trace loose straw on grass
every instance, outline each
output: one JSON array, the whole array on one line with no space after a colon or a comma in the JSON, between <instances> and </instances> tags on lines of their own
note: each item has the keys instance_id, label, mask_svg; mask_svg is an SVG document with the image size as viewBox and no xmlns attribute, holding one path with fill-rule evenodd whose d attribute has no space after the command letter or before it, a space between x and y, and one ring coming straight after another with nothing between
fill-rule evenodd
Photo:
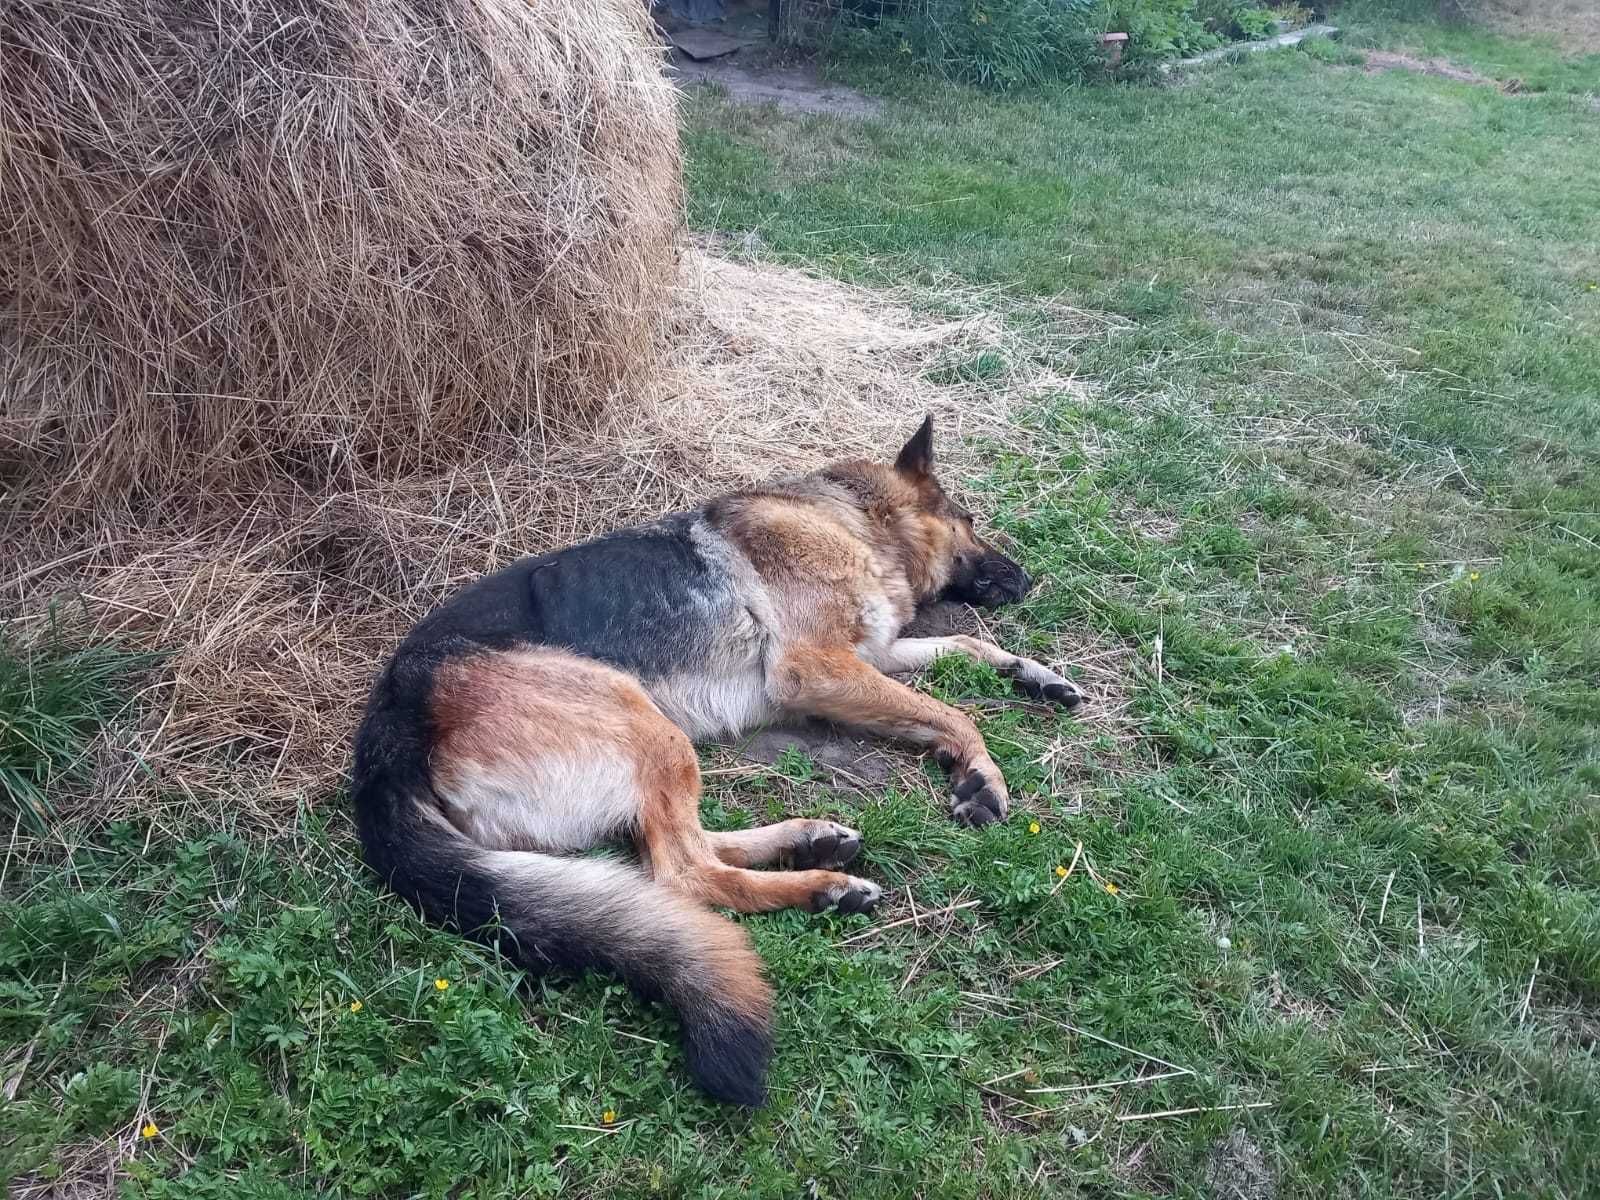
<instances>
[{"instance_id":1,"label":"loose straw on grass","mask_svg":"<svg viewBox=\"0 0 1600 1200\"><path fill-rule=\"evenodd\" d=\"M893 929L912 924L918 924L936 917L977 906L978 899L950 905L936 910L931 910L874 927L840 942L840 946L850 945L882 934Z\"/></svg>"},{"instance_id":2,"label":"loose straw on grass","mask_svg":"<svg viewBox=\"0 0 1600 1200\"><path fill-rule=\"evenodd\" d=\"M1258 1109L1272 1106L1276 1103L1272 1101L1257 1102L1207 1107L1191 1107L1165 1110L1143 1113L1119 1114L1116 1119L1120 1122L1129 1122L1158 1119L1217 1112L1225 1112Z\"/></svg>"}]
</instances>

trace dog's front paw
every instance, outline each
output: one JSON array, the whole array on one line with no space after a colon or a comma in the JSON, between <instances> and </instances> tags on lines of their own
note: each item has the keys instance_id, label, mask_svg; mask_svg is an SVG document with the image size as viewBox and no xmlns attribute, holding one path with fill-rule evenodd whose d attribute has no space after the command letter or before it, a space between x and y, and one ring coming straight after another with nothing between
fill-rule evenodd
<instances>
[{"instance_id":1,"label":"dog's front paw","mask_svg":"<svg viewBox=\"0 0 1600 1200\"><path fill-rule=\"evenodd\" d=\"M1057 705L1068 711L1073 711L1085 702L1086 696L1072 681L1033 660L1021 659L1011 673L1015 687L1030 698L1048 701Z\"/></svg>"},{"instance_id":2,"label":"dog's front paw","mask_svg":"<svg viewBox=\"0 0 1600 1200\"><path fill-rule=\"evenodd\" d=\"M804 837L779 863L788 869L838 869L852 861L859 853L862 843L861 835L856 831L835 822L823 820L806 821L803 827Z\"/></svg>"},{"instance_id":3,"label":"dog's front paw","mask_svg":"<svg viewBox=\"0 0 1600 1200\"><path fill-rule=\"evenodd\" d=\"M979 827L1005 818L1008 810L1008 790L998 767L990 759L959 769L954 778L953 814L957 822L965 826Z\"/></svg>"}]
</instances>

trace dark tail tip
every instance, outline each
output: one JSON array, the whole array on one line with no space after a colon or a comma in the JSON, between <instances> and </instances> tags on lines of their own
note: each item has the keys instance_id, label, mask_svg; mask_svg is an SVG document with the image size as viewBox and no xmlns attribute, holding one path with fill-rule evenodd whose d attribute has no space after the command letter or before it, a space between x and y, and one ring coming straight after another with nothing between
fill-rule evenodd
<instances>
[{"instance_id":1,"label":"dark tail tip","mask_svg":"<svg viewBox=\"0 0 1600 1200\"><path fill-rule=\"evenodd\" d=\"M772 1052L772 1036L766 1022L724 1010L715 1014L685 1015L683 1046L687 1067L700 1088L715 1099L752 1108L764 1106L766 1099L765 1079Z\"/></svg>"}]
</instances>

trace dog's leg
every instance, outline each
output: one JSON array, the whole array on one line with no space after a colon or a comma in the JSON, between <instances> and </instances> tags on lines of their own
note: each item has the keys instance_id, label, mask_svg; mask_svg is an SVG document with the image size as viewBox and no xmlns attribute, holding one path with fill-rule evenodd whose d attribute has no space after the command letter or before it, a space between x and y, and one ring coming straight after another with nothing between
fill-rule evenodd
<instances>
[{"instance_id":1,"label":"dog's leg","mask_svg":"<svg viewBox=\"0 0 1600 1200\"><path fill-rule=\"evenodd\" d=\"M630 829L660 882L701 901L751 912L795 906L815 910L835 905L848 912L869 910L882 894L875 884L834 870L751 871L726 863L699 822L698 805L701 783L697 757L688 736L663 715L636 680L601 664L556 651L542 649L473 656L442 672L436 684L432 717L441 731L434 753L434 782L451 823L482 847L504 850L530 849L553 853L586 850Z\"/></svg>"},{"instance_id":2,"label":"dog's leg","mask_svg":"<svg viewBox=\"0 0 1600 1200\"><path fill-rule=\"evenodd\" d=\"M839 868L854 860L861 846L861 834L840 824L827 820L793 819L748 830L706 833L714 850L721 862L731 866L747 868L776 864L789 868Z\"/></svg>"},{"instance_id":3,"label":"dog's leg","mask_svg":"<svg viewBox=\"0 0 1600 1200\"><path fill-rule=\"evenodd\" d=\"M1012 678L1017 688L1032 698L1048 700L1070 711L1084 702L1085 695L1075 684L1037 661L1013 654L991 643L965 635L953 635L944 637L900 638L873 657L873 664L890 673L922 669L941 656L959 654L989 664L1002 674Z\"/></svg>"},{"instance_id":4,"label":"dog's leg","mask_svg":"<svg viewBox=\"0 0 1600 1200\"><path fill-rule=\"evenodd\" d=\"M1005 817L1009 803L1006 785L977 728L965 714L885 676L847 648L805 648L789 652L771 675L776 700L791 712L825 718L929 748L950 772L954 791L953 814L960 823L980 826Z\"/></svg>"},{"instance_id":5,"label":"dog's leg","mask_svg":"<svg viewBox=\"0 0 1600 1200\"><path fill-rule=\"evenodd\" d=\"M764 872L725 865L713 855L709 861L698 860L664 875L658 871L656 878L666 885L706 903L745 913L767 912L790 907L817 913L833 907L844 913L869 912L880 902L882 893L878 885L862 878L830 870L807 870Z\"/></svg>"},{"instance_id":6,"label":"dog's leg","mask_svg":"<svg viewBox=\"0 0 1600 1200\"><path fill-rule=\"evenodd\" d=\"M704 902L750 913L794 907L815 911L833 907L845 912L869 912L881 898L881 888L869 881L834 870L815 869L762 872L731 864L728 857L735 852L746 854L775 846L791 826L824 826L844 830L827 822L790 822L741 834L709 834L699 825L700 776L697 757L687 735L659 715L644 738L636 735L635 750L641 801L637 840L658 881Z\"/></svg>"}]
</instances>

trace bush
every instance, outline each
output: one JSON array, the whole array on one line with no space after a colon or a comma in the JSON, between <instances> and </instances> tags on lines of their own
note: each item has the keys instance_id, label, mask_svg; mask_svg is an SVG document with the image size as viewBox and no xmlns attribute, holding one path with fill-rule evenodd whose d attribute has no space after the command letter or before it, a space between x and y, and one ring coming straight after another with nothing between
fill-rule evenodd
<instances>
[{"instance_id":1,"label":"bush","mask_svg":"<svg viewBox=\"0 0 1600 1200\"><path fill-rule=\"evenodd\" d=\"M1082 74L1097 57L1098 34L1092 32L1095 0L906 0L902 4L854 5L843 10L834 37L844 50L879 59L887 48L902 63L955 81L1004 89Z\"/></svg>"},{"instance_id":2,"label":"bush","mask_svg":"<svg viewBox=\"0 0 1600 1200\"><path fill-rule=\"evenodd\" d=\"M1331 38L1319 35L1306 38L1297 44L1296 49L1321 62L1333 65L1362 65L1365 61L1365 56L1362 52L1342 45Z\"/></svg>"},{"instance_id":3,"label":"bush","mask_svg":"<svg viewBox=\"0 0 1600 1200\"><path fill-rule=\"evenodd\" d=\"M1197 11L1205 0L1105 0L1101 12L1105 27L1129 33L1129 40L1125 54L1129 62L1142 62L1189 55L1220 46L1224 39L1218 33L1207 28L1205 18Z\"/></svg>"},{"instance_id":4,"label":"bush","mask_svg":"<svg viewBox=\"0 0 1600 1200\"><path fill-rule=\"evenodd\" d=\"M835 5L830 50L874 64L893 61L952 80L1002 90L1091 74L1102 68L1101 34L1113 31L1129 34L1123 61L1132 65L1192 54L1222 45L1227 40L1260 38L1269 31L1276 14L1259 0L899 0L847 0Z\"/></svg>"}]
</instances>

